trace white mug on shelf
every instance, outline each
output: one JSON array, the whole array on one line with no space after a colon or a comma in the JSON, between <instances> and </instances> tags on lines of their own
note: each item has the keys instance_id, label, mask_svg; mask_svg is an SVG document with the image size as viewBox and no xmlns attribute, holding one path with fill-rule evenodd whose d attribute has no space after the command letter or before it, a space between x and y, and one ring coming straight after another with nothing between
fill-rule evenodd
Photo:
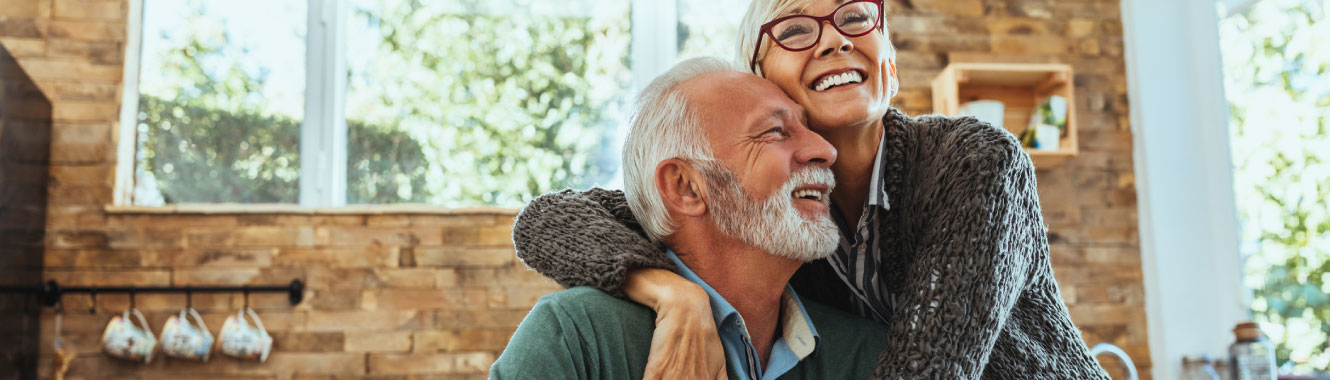
<instances>
[{"instance_id":1,"label":"white mug on shelf","mask_svg":"<svg viewBox=\"0 0 1330 380\"><path fill-rule=\"evenodd\" d=\"M975 100L963 104L958 107L958 116L971 116L975 117L981 121L986 122L1000 128L1003 128L1005 113L1005 106L1003 102L995 100Z\"/></svg>"},{"instance_id":2,"label":"white mug on shelf","mask_svg":"<svg viewBox=\"0 0 1330 380\"><path fill-rule=\"evenodd\" d=\"M273 341L255 312L247 306L233 316L229 316L223 325L219 335L220 351L224 354L241 359L265 361L271 351ZM246 312L255 324L251 326L245 317Z\"/></svg>"},{"instance_id":3,"label":"white mug on shelf","mask_svg":"<svg viewBox=\"0 0 1330 380\"><path fill-rule=\"evenodd\" d=\"M107 325L102 338L103 351L113 357L150 364L157 343L156 339L142 314L136 308L126 309L122 315L113 317ZM131 313L137 318L137 326L130 317Z\"/></svg>"},{"instance_id":4,"label":"white mug on shelf","mask_svg":"<svg viewBox=\"0 0 1330 380\"><path fill-rule=\"evenodd\" d=\"M1043 151L1056 151L1060 149L1061 129L1056 126L1045 124L1041 124L1036 127L1035 134L1035 149Z\"/></svg>"},{"instance_id":5,"label":"white mug on shelf","mask_svg":"<svg viewBox=\"0 0 1330 380\"><path fill-rule=\"evenodd\" d=\"M171 316L166 322L162 330L161 339L162 351L167 355L175 358L207 362L209 358L214 339L203 320L194 308L181 309L178 316ZM193 325L189 318L193 316Z\"/></svg>"}]
</instances>

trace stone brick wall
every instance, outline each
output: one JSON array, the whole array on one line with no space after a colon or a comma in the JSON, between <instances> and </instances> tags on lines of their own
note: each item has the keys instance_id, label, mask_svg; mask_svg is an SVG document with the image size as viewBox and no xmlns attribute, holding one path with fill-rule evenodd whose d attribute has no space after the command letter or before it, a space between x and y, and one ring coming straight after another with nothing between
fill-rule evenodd
<instances>
[{"instance_id":1,"label":"stone brick wall","mask_svg":"<svg viewBox=\"0 0 1330 380\"><path fill-rule=\"evenodd\" d=\"M305 210L147 209L106 208L112 200L128 0L0 0L0 40L51 99L54 116L45 277L73 285L282 284L299 277L309 284L305 303L291 308L281 295L252 295L250 301L277 339L276 353L263 365L220 357L207 364L162 360L143 366L111 360L96 352L101 329L109 318L129 305L124 295L98 296L96 315L88 315L89 296L68 296L63 337L78 354L66 378L481 378L532 301L557 287L528 271L514 260L508 234L514 211L419 212L388 209ZM1141 276L1118 2L1110 0L889 0L893 38L900 50L902 90L898 105L910 114L931 112L929 82L949 61L1066 62L1074 67L1082 154L1058 169L1039 171L1040 191L1050 232L1055 269L1069 306L1088 343L1110 342L1126 348L1148 379L1149 360ZM214 332L244 302L239 295L195 295L192 300ZM185 302L181 295L140 295L136 302L156 329ZM51 312L45 313L40 374L51 377Z\"/></svg>"},{"instance_id":2,"label":"stone brick wall","mask_svg":"<svg viewBox=\"0 0 1330 380\"><path fill-rule=\"evenodd\" d=\"M124 284L136 285L237 284L284 284L297 277L305 280L307 288L305 301L293 309L283 294L252 294L249 301L276 339L275 353L262 365L218 357L205 365L164 359L145 366L121 362L97 353L101 330L110 316L128 307L128 296L98 296L97 315L89 315L90 296L67 296L64 336L81 354L69 371L70 378L112 376L118 378L302 378L429 375L444 378L481 378L536 298L557 288L516 261L510 244L513 212L456 212L445 215L379 214L339 210L329 214L289 212L275 214L191 212L159 213L116 212L105 215L102 227L55 231L46 259L47 278L71 285ZM191 301L214 331L245 302L240 294L198 294ZM183 295L139 295L135 301L156 329L186 302ZM51 336L49 324L42 335Z\"/></svg>"}]
</instances>

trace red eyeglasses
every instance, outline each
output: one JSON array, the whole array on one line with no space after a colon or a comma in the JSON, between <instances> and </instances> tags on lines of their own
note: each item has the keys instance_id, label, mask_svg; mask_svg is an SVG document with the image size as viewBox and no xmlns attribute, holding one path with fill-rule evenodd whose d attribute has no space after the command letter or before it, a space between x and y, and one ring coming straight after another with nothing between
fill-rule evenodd
<instances>
[{"instance_id":1,"label":"red eyeglasses","mask_svg":"<svg viewBox=\"0 0 1330 380\"><path fill-rule=\"evenodd\" d=\"M882 0L857 0L841 5L830 14L820 17L805 15L792 15L779 18L762 25L759 32L759 37L750 62L750 70L755 72L756 61L761 45L762 35L770 36L776 44L788 51L802 51L812 48L820 40L823 29L822 25L824 21L830 21L833 28L846 37L856 37L866 35L884 23L884 17Z\"/></svg>"}]
</instances>

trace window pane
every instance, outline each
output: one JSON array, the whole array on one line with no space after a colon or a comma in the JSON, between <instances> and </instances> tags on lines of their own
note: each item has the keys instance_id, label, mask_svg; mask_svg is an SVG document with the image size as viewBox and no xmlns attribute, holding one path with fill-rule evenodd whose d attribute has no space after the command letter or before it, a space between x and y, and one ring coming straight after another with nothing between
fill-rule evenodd
<instances>
[{"instance_id":1,"label":"window pane","mask_svg":"<svg viewBox=\"0 0 1330 380\"><path fill-rule=\"evenodd\" d=\"M1237 209L1241 219L1242 252L1245 257L1246 285L1254 291L1251 307L1253 318L1274 343L1279 363L1292 367L1297 374L1330 368L1330 264L1330 111L1330 79L1325 75L1330 65L1330 0L1270 0L1253 3L1226 16L1219 23L1231 141Z\"/></svg>"},{"instance_id":2,"label":"window pane","mask_svg":"<svg viewBox=\"0 0 1330 380\"><path fill-rule=\"evenodd\" d=\"M730 60L734 58L738 26L748 6L749 0L679 0L679 19L678 26L680 49L677 56L679 61L700 56L712 56Z\"/></svg>"},{"instance_id":3,"label":"window pane","mask_svg":"<svg viewBox=\"0 0 1330 380\"><path fill-rule=\"evenodd\" d=\"M566 187L582 188L608 183L619 167L616 127L623 119L622 110L631 78L627 63L631 38L628 0L500 1L384 1L354 0L348 36L348 89L346 111L349 134L348 161L348 203L422 202L453 207L488 205L519 207L535 195Z\"/></svg>"},{"instance_id":4,"label":"window pane","mask_svg":"<svg viewBox=\"0 0 1330 380\"><path fill-rule=\"evenodd\" d=\"M137 133L135 203L143 205L196 202L291 203L298 202L299 138L304 109L306 12L305 0L209 0L203 1L145 0Z\"/></svg>"}]
</instances>

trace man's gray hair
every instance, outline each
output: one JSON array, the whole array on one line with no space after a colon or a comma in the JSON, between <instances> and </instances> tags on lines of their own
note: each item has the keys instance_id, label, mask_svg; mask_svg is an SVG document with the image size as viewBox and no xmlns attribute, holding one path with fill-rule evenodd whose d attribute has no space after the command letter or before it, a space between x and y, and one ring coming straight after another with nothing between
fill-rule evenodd
<instances>
[{"instance_id":1,"label":"man's gray hair","mask_svg":"<svg viewBox=\"0 0 1330 380\"><path fill-rule=\"evenodd\" d=\"M701 128L697 107L679 89L680 85L696 77L715 72L744 72L721 58L701 57L681 62L653 80L636 99L630 121L630 129L623 149L624 189L628 205L651 240L657 242L673 233L677 227L665 208L662 196L656 189L655 170L660 162L673 158L689 160L710 160L714 156Z\"/></svg>"},{"instance_id":2,"label":"man's gray hair","mask_svg":"<svg viewBox=\"0 0 1330 380\"><path fill-rule=\"evenodd\" d=\"M739 26L738 33L738 43L735 50L735 62L742 70L747 71L751 68L755 70L751 73L764 77L760 63L774 44L770 38L761 38L760 28L764 24L777 18L806 8L813 0L752 0ZM891 43L887 32L888 28L885 21L880 30L884 33L883 38L887 50L891 57L895 57L895 48ZM760 39L762 43L755 61L752 61L754 47ZM752 63L759 63L756 67Z\"/></svg>"}]
</instances>

